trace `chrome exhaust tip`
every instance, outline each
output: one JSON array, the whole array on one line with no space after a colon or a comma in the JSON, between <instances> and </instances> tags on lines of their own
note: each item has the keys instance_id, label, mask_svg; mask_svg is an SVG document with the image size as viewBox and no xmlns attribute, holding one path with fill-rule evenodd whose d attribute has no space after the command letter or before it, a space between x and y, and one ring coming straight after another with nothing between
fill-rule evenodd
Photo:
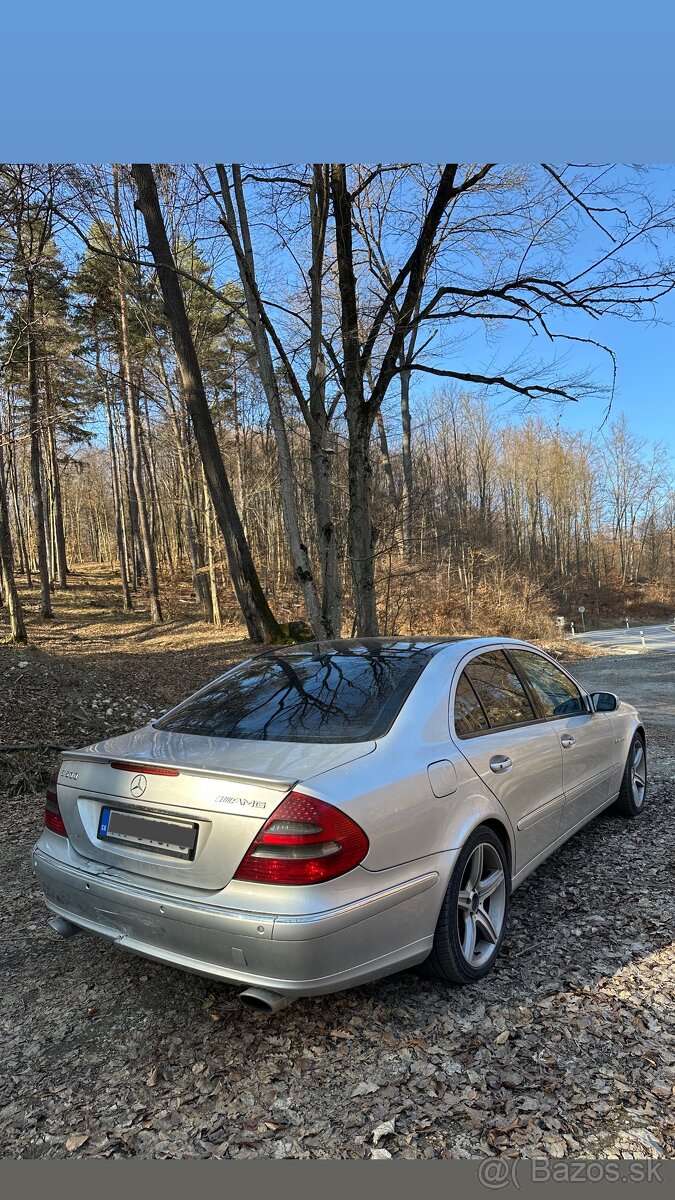
<instances>
[{"instance_id":1,"label":"chrome exhaust tip","mask_svg":"<svg viewBox=\"0 0 675 1200\"><path fill-rule=\"evenodd\" d=\"M48 924L56 933L65 938L68 938L80 932L80 927L74 924L62 916L53 916L48 920Z\"/></svg>"},{"instance_id":2,"label":"chrome exhaust tip","mask_svg":"<svg viewBox=\"0 0 675 1200\"><path fill-rule=\"evenodd\" d=\"M240 1001L248 1008L270 1014L276 1013L292 1003L292 997L287 996L260 988L254 987L245 990L239 994Z\"/></svg>"}]
</instances>

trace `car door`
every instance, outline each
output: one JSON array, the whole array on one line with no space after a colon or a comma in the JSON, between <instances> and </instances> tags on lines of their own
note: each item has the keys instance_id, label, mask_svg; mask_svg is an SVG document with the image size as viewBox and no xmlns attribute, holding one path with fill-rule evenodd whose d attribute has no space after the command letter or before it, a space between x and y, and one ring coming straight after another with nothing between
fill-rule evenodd
<instances>
[{"instance_id":1,"label":"car door","mask_svg":"<svg viewBox=\"0 0 675 1200\"><path fill-rule=\"evenodd\" d=\"M451 694L452 727L458 747L471 766L504 807L514 830L516 851L515 874L550 846L557 838L564 803L561 744L555 730L539 715L520 678L502 650L492 650L475 655L461 664Z\"/></svg>"},{"instance_id":2,"label":"car door","mask_svg":"<svg viewBox=\"0 0 675 1200\"><path fill-rule=\"evenodd\" d=\"M558 666L534 650L509 649L509 655L532 691L551 729L555 730L562 749L565 801L559 834L568 833L581 824L608 801L615 767L615 733L609 714L591 712L584 696L577 684Z\"/></svg>"}]
</instances>

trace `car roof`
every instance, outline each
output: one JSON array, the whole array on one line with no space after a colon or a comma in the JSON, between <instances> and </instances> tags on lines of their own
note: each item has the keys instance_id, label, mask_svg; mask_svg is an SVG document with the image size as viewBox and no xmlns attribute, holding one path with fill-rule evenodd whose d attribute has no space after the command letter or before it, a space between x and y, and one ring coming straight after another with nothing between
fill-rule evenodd
<instances>
[{"instance_id":1,"label":"car roof","mask_svg":"<svg viewBox=\"0 0 675 1200\"><path fill-rule=\"evenodd\" d=\"M360 657L375 657L382 654L394 656L398 659L408 656L419 661L420 656L429 661L442 651L455 647L459 650L506 645L530 647L531 643L517 638L474 635L469 634L441 636L398 636L359 638L343 638L303 642L285 646L267 647L259 657L284 658L306 658L334 655L348 655L358 653Z\"/></svg>"},{"instance_id":2,"label":"car roof","mask_svg":"<svg viewBox=\"0 0 675 1200\"><path fill-rule=\"evenodd\" d=\"M366 656L370 655L375 656L387 650L397 656L416 655L425 651L430 658L446 646L461 642L479 641L470 635L464 635L441 637L418 637L401 635L388 637L344 638L303 642L287 646L269 647L262 654L277 657L291 657L295 655L335 655L361 652Z\"/></svg>"}]
</instances>

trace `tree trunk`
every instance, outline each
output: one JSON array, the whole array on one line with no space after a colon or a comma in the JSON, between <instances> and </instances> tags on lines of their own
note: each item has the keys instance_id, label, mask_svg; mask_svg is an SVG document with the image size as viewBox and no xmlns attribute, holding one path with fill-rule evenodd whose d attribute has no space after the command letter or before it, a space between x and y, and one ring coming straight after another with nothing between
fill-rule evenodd
<instances>
[{"instance_id":1,"label":"tree trunk","mask_svg":"<svg viewBox=\"0 0 675 1200\"><path fill-rule=\"evenodd\" d=\"M370 460L370 445L371 425L363 410L356 410L348 414L349 440L348 467L349 473L349 497L348 538L352 573L356 627L357 634L362 637L377 636L379 631L376 598L374 559L374 552L377 535L372 519L372 468Z\"/></svg>"},{"instance_id":2,"label":"tree trunk","mask_svg":"<svg viewBox=\"0 0 675 1200\"><path fill-rule=\"evenodd\" d=\"M311 264L309 271L310 291L310 361L308 374L309 394L309 419L305 416L310 434L310 452L316 537L321 571L322 625L326 637L340 636L342 614L343 592L334 516L333 483L333 469L335 461L335 445L331 445L330 424L332 413L327 410L326 389L326 365L323 341L323 312L325 244L330 206L330 170L325 164L313 164L313 184L310 190Z\"/></svg>"},{"instance_id":3,"label":"tree trunk","mask_svg":"<svg viewBox=\"0 0 675 1200\"><path fill-rule=\"evenodd\" d=\"M145 495L140 427L140 415L137 390L130 379L127 384L129 391L128 397L130 420L133 484L137 503L138 522L149 596L150 616L153 624L162 623L162 618L154 543L152 537ZM131 367L128 346L128 332L126 328L126 319L122 319L124 355L124 370L127 378Z\"/></svg>"},{"instance_id":4,"label":"tree trunk","mask_svg":"<svg viewBox=\"0 0 675 1200\"><path fill-rule=\"evenodd\" d=\"M180 476L184 500L185 532L196 600L202 609L205 619L210 623L216 623L211 589L204 576L204 558L196 527L196 519L190 477L190 466L183 410L178 413L166 373L163 360L161 360L161 369L175 436Z\"/></svg>"},{"instance_id":5,"label":"tree trunk","mask_svg":"<svg viewBox=\"0 0 675 1200\"><path fill-rule=\"evenodd\" d=\"M119 292L121 357L125 380L130 437L131 467L138 512L138 522L148 587L151 620L153 624L161 623L162 619L155 551L145 499L141 440L139 396L132 377L126 285L121 256L121 224L119 204L119 185L116 171L114 181L114 203L117 231L118 259L117 263Z\"/></svg>"},{"instance_id":6,"label":"tree trunk","mask_svg":"<svg viewBox=\"0 0 675 1200\"><path fill-rule=\"evenodd\" d=\"M132 602L127 569L127 554L122 512L122 500L115 438L108 385L106 380L104 384L104 394L108 433L111 468L113 499L113 503L115 511L115 524L121 586L122 590L123 609L126 613L132 611Z\"/></svg>"},{"instance_id":7,"label":"tree trunk","mask_svg":"<svg viewBox=\"0 0 675 1200\"><path fill-rule=\"evenodd\" d=\"M173 570L173 560L160 496L154 446L147 395L146 392L144 405L146 430L141 430L141 440L148 476L150 483L151 496L156 512L157 521L160 530L165 560L169 569Z\"/></svg>"},{"instance_id":8,"label":"tree trunk","mask_svg":"<svg viewBox=\"0 0 675 1200\"><path fill-rule=\"evenodd\" d=\"M30 431L30 465L34 521L41 595L41 614L44 619L51 619L53 615L51 600L49 567L45 531L45 515L43 493L41 451L39 421L39 401L37 367L37 348L35 332L35 292L32 272L28 271L26 276L27 286L27 308L26 325L28 364L29 423Z\"/></svg>"},{"instance_id":9,"label":"tree trunk","mask_svg":"<svg viewBox=\"0 0 675 1200\"><path fill-rule=\"evenodd\" d=\"M52 400L49 366L46 362L45 369L46 426L46 439L52 487L52 519L55 566L54 573L57 585L61 589L67 588L68 582L67 577L68 573L65 531L64 527L61 483L56 442L56 417Z\"/></svg>"},{"instance_id":10,"label":"tree trunk","mask_svg":"<svg viewBox=\"0 0 675 1200\"><path fill-rule=\"evenodd\" d=\"M28 541L24 527L23 513L19 497L19 488L16 455L14 451L13 442L10 442L9 482L14 506L15 522L18 540L20 566L26 576L26 583L29 588L33 587ZM10 407L9 413L10 429L12 422L12 410Z\"/></svg>"},{"instance_id":11,"label":"tree trunk","mask_svg":"<svg viewBox=\"0 0 675 1200\"><path fill-rule=\"evenodd\" d=\"M182 382L183 392L194 430L215 511L225 542L234 589L251 638L255 641L278 641L284 635L265 598L242 526L218 443L182 294L160 207L154 176L150 164L133 164L132 171L138 192L138 206L144 218L150 248L155 262Z\"/></svg>"},{"instance_id":12,"label":"tree trunk","mask_svg":"<svg viewBox=\"0 0 675 1200\"><path fill-rule=\"evenodd\" d=\"M335 456L333 447L326 444L329 440L328 429L317 422L310 427L310 448L314 509L317 531L317 538L322 584L321 627L326 638L340 637L343 595L332 502L332 462Z\"/></svg>"},{"instance_id":13,"label":"tree trunk","mask_svg":"<svg viewBox=\"0 0 675 1200\"><path fill-rule=\"evenodd\" d=\"M212 528L212 518L213 508L205 475L202 470L203 482L204 510L205 522L205 539L207 551L209 587L210 596L211 622L217 627L221 627L222 621L217 586Z\"/></svg>"},{"instance_id":14,"label":"tree trunk","mask_svg":"<svg viewBox=\"0 0 675 1200\"><path fill-rule=\"evenodd\" d=\"M374 548L376 536L372 520L371 491L372 470L369 451L372 422L364 394L364 379L360 345L356 278L353 259L351 198L347 188L345 164L332 164L331 175L339 288L346 413L349 435L348 469L349 481L348 541L350 554L353 586L356 630L359 636L376 636L378 632L374 561Z\"/></svg>"},{"instance_id":15,"label":"tree trunk","mask_svg":"<svg viewBox=\"0 0 675 1200\"><path fill-rule=\"evenodd\" d=\"M400 396L402 440L401 445L403 477L402 502L402 520L404 556L408 562L412 553L413 541L413 511L414 507L413 492L413 476L410 401L410 383L411 373L409 369L402 368L400 374Z\"/></svg>"},{"instance_id":16,"label":"tree trunk","mask_svg":"<svg viewBox=\"0 0 675 1200\"><path fill-rule=\"evenodd\" d=\"M0 571L10 624L10 640L15 643L26 643L28 639L23 614L22 606L15 583L7 495L5 487L4 468L1 456L1 444L0 447Z\"/></svg>"},{"instance_id":17,"label":"tree trunk","mask_svg":"<svg viewBox=\"0 0 675 1200\"><path fill-rule=\"evenodd\" d=\"M138 501L135 488L133 468L132 425L127 390L123 383L121 376L124 370L120 356L119 364L120 370L120 383L122 392L124 409L124 425L125 447L124 476L128 499L130 542L131 587L135 592L138 588L143 572L143 565L140 555L140 546Z\"/></svg>"},{"instance_id":18,"label":"tree trunk","mask_svg":"<svg viewBox=\"0 0 675 1200\"><path fill-rule=\"evenodd\" d=\"M295 493L293 464L282 407L278 380L274 367L267 332L263 326L255 278L255 266L245 203L239 168L235 166L233 170L234 190L237 207L238 223L227 177L219 166L218 171L223 199L228 217L228 230L237 259L260 376L267 401L279 459L279 483L281 504L289 547L296 579L302 592L309 622L317 635L323 634L321 606L307 548L301 537Z\"/></svg>"},{"instance_id":19,"label":"tree trunk","mask_svg":"<svg viewBox=\"0 0 675 1200\"><path fill-rule=\"evenodd\" d=\"M376 415L376 421L381 454L390 502L395 512L398 509L399 501L389 447L388 439L383 414L379 408Z\"/></svg>"}]
</instances>

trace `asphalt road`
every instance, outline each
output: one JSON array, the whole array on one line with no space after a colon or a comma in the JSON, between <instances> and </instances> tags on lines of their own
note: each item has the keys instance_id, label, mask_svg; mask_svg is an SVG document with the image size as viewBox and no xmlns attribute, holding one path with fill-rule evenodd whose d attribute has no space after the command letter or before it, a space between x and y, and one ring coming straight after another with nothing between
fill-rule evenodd
<instances>
[{"instance_id":1,"label":"asphalt road","mask_svg":"<svg viewBox=\"0 0 675 1200\"><path fill-rule=\"evenodd\" d=\"M621 653L637 653L646 651L675 651L675 623L657 625L592 631L584 634L575 634L573 641L578 642Z\"/></svg>"}]
</instances>

